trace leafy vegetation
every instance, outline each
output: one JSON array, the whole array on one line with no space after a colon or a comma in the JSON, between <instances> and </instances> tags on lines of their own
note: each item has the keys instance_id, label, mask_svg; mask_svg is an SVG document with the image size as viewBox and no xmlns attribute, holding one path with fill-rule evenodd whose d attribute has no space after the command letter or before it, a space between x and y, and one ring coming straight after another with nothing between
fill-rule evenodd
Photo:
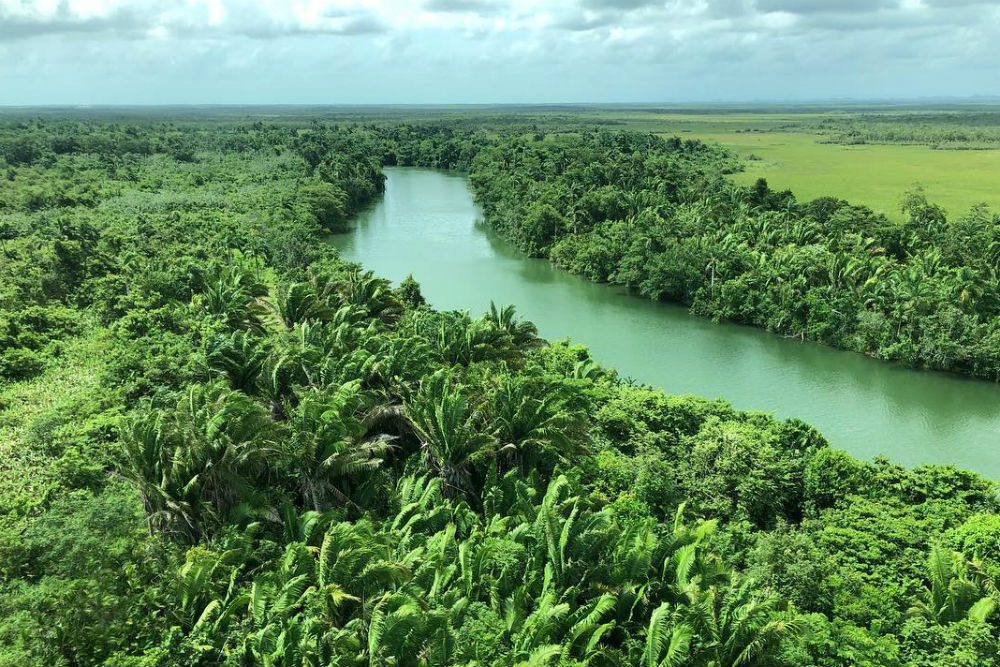
<instances>
[{"instance_id":1,"label":"leafy vegetation","mask_svg":"<svg viewBox=\"0 0 1000 667\"><path fill-rule=\"evenodd\" d=\"M818 129L830 135L831 141L848 144L880 143L885 144L911 144L928 145L936 149L983 149L1000 147L1000 114L990 110L974 112L914 112L902 114L862 114L845 119L828 118L818 123Z\"/></svg>"},{"instance_id":2,"label":"leafy vegetation","mask_svg":"<svg viewBox=\"0 0 1000 667\"><path fill-rule=\"evenodd\" d=\"M905 203L908 221L898 225L867 209L830 197L799 203L790 192L773 192L762 179L752 188L733 185L721 176L730 168L727 156L701 143L634 135L589 134L540 140L514 136L480 153L472 165L471 182L484 207L487 222L523 249L591 279L625 285L648 298L689 304L693 312L713 318L757 326L783 335L811 340L911 365L1000 380L1000 219L981 207L952 222L919 192L910 194Z\"/></svg>"},{"instance_id":3,"label":"leafy vegetation","mask_svg":"<svg viewBox=\"0 0 1000 667\"><path fill-rule=\"evenodd\" d=\"M734 105L653 107L632 105L587 106L531 110L531 117L543 130L585 124L654 133L667 138L677 136L721 145L742 159L744 169L730 177L735 183L752 186L758 178L765 178L779 190L789 189L801 200L833 195L871 208L897 223L906 220L900 209L901 194L919 187L925 190L929 199L955 217L966 214L972 207L983 203L1000 210L1000 201L995 184L1000 169L999 114L996 104L888 105L843 104L839 106L805 105L778 106L757 104Z\"/></svg>"},{"instance_id":4,"label":"leafy vegetation","mask_svg":"<svg viewBox=\"0 0 1000 667\"><path fill-rule=\"evenodd\" d=\"M546 342L508 306L480 315L430 310L412 279L397 287L339 259L322 239L380 192L382 163L470 166L492 213L527 248L569 258L558 246L607 228L629 240L628 226L686 209L682 194L702 183L720 202L739 193L713 184L729 158L709 147L621 134L542 141L515 130L461 133L442 126L104 122L47 120L5 125L0 134L7 162L0 195L2 229L0 444L0 666L389 665L630 665L671 666L997 665L1000 520L994 484L968 472L935 466L907 470L883 460L864 463L829 447L819 433L801 422L736 411L724 402L669 395L621 381L578 346ZM549 194L562 184L558 158L581 179L581 216L571 219ZM772 201L798 212L787 196L760 189L748 213L786 234ZM653 166L665 177L666 209L643 187ZM718 289L732 278L720 258L707 277ZM507 218L529 192L524 228ZM823 205L854 216L859 211L836 202ZM488 173L508 155L507 173Z\"/></svg>"}]
</instances>

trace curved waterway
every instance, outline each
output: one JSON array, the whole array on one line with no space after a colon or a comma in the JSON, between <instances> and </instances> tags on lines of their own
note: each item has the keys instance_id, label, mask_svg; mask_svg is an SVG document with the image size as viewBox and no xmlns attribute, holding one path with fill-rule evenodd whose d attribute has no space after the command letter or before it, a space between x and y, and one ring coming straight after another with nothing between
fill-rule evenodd
<instances>
[{"instance_id":1,"label":"curved waterway","mask_svg":"<svg viewBox=\"0 0 1000 667\"><path fill-rule=\"evenodd\" d=\"M884 455L904 464L951 463L1000 479L1000 385L937 373L913 371L819 345L789 340L748 327L714 323L688 314L685 308L650 302L611 286L595 284L552 267L547 261L527 258L481 225L481 214L463 176L414 168L388 168L385 197L360 216L353 230L332 239L345 257L397 282L412 273L429 302L438 309L463 309L478 314L488 310L490 302L515 305L520 315L535 322L544 338L568 338L588 345L598 361L636 379L672 393L724 398L742 409L769 411L780 417L797 417L819 428L833 444L863 458Z\"/></svg>"}]
</instances>

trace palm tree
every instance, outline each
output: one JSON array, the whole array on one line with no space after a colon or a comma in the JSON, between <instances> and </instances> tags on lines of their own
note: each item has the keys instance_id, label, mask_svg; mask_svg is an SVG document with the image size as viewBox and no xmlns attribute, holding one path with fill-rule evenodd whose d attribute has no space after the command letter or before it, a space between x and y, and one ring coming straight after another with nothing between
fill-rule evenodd
<instances>
[{"instance_id":1,"label":"palm tree","mask_svg":"<svg viewBox=\"0 0 1000 667\"><path fill-rule=\"evenodd\" d=\"M542 501L537 507L533 528L539 554L543 556L545 565L550 569L553 581L558 585L562 585L573 555L571 544L574 534L573 529L577 519L579 498L572 494L572 488L568 479L562 474L550 480Z\"/></svg>"},{"instance_id":2,"label":"palm tree","mask_svg":"<svg viewBox=\"0 0 1000 667\"><path fill-rule=\"evenodd\" d=\"M663 603L651 614L646 634L645 646L641 659L641 667L680 667L688 661L693 633L691 626L678 620L678 611L667 603Z\"/></svg>"},{"instance_id":3,"label":"palm tree","mask_svg":"<svg viewBox=\"0 0 1000 667\"><path fill-rule=\"evenodd\" d=\"M418 476L409 475L400 479L395 490L395 501L399 509L390 526L400 548L406 550L409 546L409 539L419 533L433 533L443 531L454 517L442 490L443 480L438 477L425 474Z\"/></svg>"},{"instance_id":4,"label":"palm tree","mask_svg":"<svg viewBox=\"0 0 1000 667\"><path fill-rule=\"evenodd\" d=\"M192 549L187 552L185 562L178 571L176 577L178 590L179 606L173 610L179 622L189 628L197 628L210 622L217 628L233 610L234 603L237 607L242 599L234 590L231 583L248 555L237 549L229 550L221 553L204 549Z\"/></svg>"},{"instance_id":5,"label":"palm tree","mask_svg":"<svg viewBox=\"0 0 1000 667\"><path fill-rule=\"evenodd\" d=\"M985 282L978 271L968 266L963 266L951 270L950 281L954 297L960 307L967 312L975 312L976 308L986 291L984 286Z\"/></svg>"},{"instance_id":6,"label":"palm tree","mask_svg":"<svg viewBox=\"0 0 1000 667\"><path fill-rule=\"evenodd\" d=\"M544 340L538 337L537 327L531 322L526 320L519 320L516 316L516 311L514 305L507 305L499 308L491 301L490 306L489 321L494 324L497 328L507 332L516 346L520 347L537 346L544 344Z\"/></svg>"},{"instance_id":7,"label":"palm tree","mask_svg":"<svg viewBox=\"0 0 1000 667\"><path fill-rule=\"evenodd\" d=\"M897 321L897 337L904 324L910 324L918 317L925 314L931 310L935 301L934 288L935 284L923 270L922 264L916 263L905 266L892 275L891 287L894 299L892 314Z\"/></svg>"},{"instance_id":8,"label":"palm tree","mask_svg":"<svg viewBox=\"0 0 1000 667\"><path fill-rule=\"evenodd\" d=\"M231 333L227 336L219 336L209 341L206 352L206 360L209 370L213 374L225 377L231 387L249 393L253 391L263 369L267 353L262 344L262 339L249 331L239 330Z\"/></svg>"},{"instance_id":9,"label":"palm tree","mask_svg":"<svg viewBox=\"0 0 1000 667\"><path fill-rule=\"evenodd\" d=\"M509 454L522 470L535 469L536 465L547 461L550 470L555 460L568 461L571 456L581 450L586 431L586 424L579 413L566 409L562 386L532 382L519 375L502 374L496 383L488 392L486 409L489 423L493 425L493 434L500 446L500 450Z\"/></svg>"},{"instance_id":10,"label":"palm tree","mask_svg":"<svg viewBox=\"0 0 1000 667\"><path fill-rule=\"evenodd\" d=\"M278 320L285 328L290 330L298 324L316 321L322 321L331 319L335 311L326 304L317 294L310 283L294 282L278 286L274 299L268 304Z\"/></svg>"},{"instance_id":11,"label":"palm tree","mask_svg":"<svg viewBox=\"0 0 1000 667\"><path fill-rule=\"evenodd\" d=\"M235 259L203 278L202 292L193 295L192 306L218 318L229 328L233 330L245 329L259 333L264 332L263 319L266 309L259 300L267 294L266 287L252 266L246 262Z\"/></svg>"},{"instance_id":12,"label":"palm tree","mask_svg":"<svg viewBox=\"0 0 1000 667\"><path fill-rule=\"evenodd\" d=\"M728 233L716 238L702 237L696 237L695 244L705 261L705 271L709 274L710 288L710 295L714 298L716 291L716 280L721 268L724 275L727 264L737 258L737 250L740 244L735 235Z\"/></svg>"},{"instance_id":13,"label":"palm tree","mask_svg":"<svg viewBox=\"0 0 1000 667\"><path fill-rule=\"evenodd\" d=\"M984 593L984 578L977 565L966 560L963 555L936 544L930 551L927 564L928 583L920 599L909 610L910 615L921 616L941 625L968 618L984 622L997 608L997 598Z\"/></svg>"},{"instance_id":14,"label":"palm tree","mask_svg":"<svg viewBox=\"0 0 1000 667\"><path fill-rule=\"evenodd\" d=\"M737 579L728 585L713 585L703 589L696 585L689 586L686 590L689 608L686 615L697 636L698 663L711 667L748 667L765 664L782 641L796 638L804 634L807 628L803 619L782 611L779 599L771 593L757 589L752 579Z\"/></svg>"},{"instance_id":15,"label":"palm tree","mask_svg":"<svg viewBox=\"0 0 1000 667\"><path fill-rule=\"evenodd\" d=\"M395 592L386 595L374 606L367 630L367 642L368 664L372 667L391 665L402 667L419 667L423 665L453 665L454 637L451 625L451 613L442 609L428 609L425 602L408 592Z\"/></svg>"},{"instance_id":16,"label":"palm tree","mask_svg":"<svg viewBox=\"0 0 1000 667\"><path fill-rule=\"evenodd\" d=\"M440 370L422 381L419 390L406 407L406 416L420 442L425 464L432 473L442 478L447 488L454 492L472 494L472 472L475 464L492 456L494 452L494 438L477 430L478 414L472 407L463 389L455 385L450 371Z\"/></svg>"},{"instance_id":17,"label":"palm tree","mask_svg":"<svg viewBox=\"0 0 1000 667\"><path fill-rule=\"evenodd\" d=\"M171 455L172 451L170 427L163 413L153 411L138 415L125 424L121 433L124 460L123 475L137 487L151 532L156 532L180 525L193 529L194 522L193 511L182 499L171 497L175 489L171 479L172 467Z\"/></svg>"},{"instance_id":18,"label":"palm tree","mask_svg":"<svg viewBox=\"0 0 1000 667\"><path fill-rule=\"evenodd\" d=\"M512 358L517 355L510 336L487 317L474 320L465 312L447 312L441 313L422 310L415 313L406 320L409 335L424 339L438 354L441 359L451 365L467 365L480 361Z\"/></svg>"},{"instance_id":19,"label":"palm tree","mask_svg":"<svg viewBox=\"0 0 1000 667\"><path fill-rule=\"evenodd\" d=\"M665 574L670 570L670 582L676 592L683 596L691 585L703 587L721 585L729 581L730 573L720 557L708 550L708 546L717 529L717 520L700 520L692 525L686 522L684 518L686 504L682 502L676 511L671 532L663 539L660 548L664 553L662 570Z\"/></svg>"},{"instance_id":20,"label":"palm tree","mask_svg":"<svg viewBox=\"0 0 1000 667\"><path fill-rule=\"evenodd\" d=\"M270 338L271 344L267 357L263 360L261 370L257 378L256 387L260 394L268 400L272 417L277 419L284 418L289 403L296 399L294 392L295 388L321 388L324 384L331 348L337 347L333 341L338 332L331 323L317 322L296 323L290 331L282 331Z\"/></svg>"},{"instance_id":21,"label":"palm tree","mask_svg":"<svg viewBox=\"0 0 1000 667\"><path fill-rule=\"evenodd\" d=\"M175 533L194 542L225 521L236 507L257 496L255 480L265 466L267 452L272 449L272 424L261 407L244 394L216 385L193 386L172 411L152 411L138 415L126 425L122 434L125 462L123 474L137 484L152 530Z\"/></svg>"},{"instance_id":22,"label":"palm tree","mask_svg":"<svg viewBox=\"0 0 1000 667\"><path fill-rule=\"evenodd\" d=\"M407 398L410 392L410 385L415 379L431 373L434 369L433 353L427 341L414 337L393 335L395 336L373 336L366 341L365 348L368 354L355 376L364 378L365 387L380 392L388 398Z\"/></svg>"},{"instance_id":23,"label":"palm tree","mask_svg":"<svg viewBox=\"0 0 1000 667\"><path fill-rule=\"evenodd\" d=\"M568 617L562 643L567 654L577 657L584 665L606 658L604 639L616 626L615 620L605 620L614 610L617 602L613 594L605 593L580 606Z\"/></svg>"},{"instance_id":24,"label":"palm tree","mask_svg":"<svg viewBox=\"0 0 1000 667\"><path fill-rule=\"evenodd\" d=\"M251 628L243 634L241 651L256 664L301 666L321 664L324 646L324 628L320 618L303 618L298 614L314 596L316 565L309 550L303 543L288 544L273 570L255 579L246 598Z\"/></svg>"},{"instance_id":25,"label":"palm tree","mask_svg":"<svg viewBox=\"0 0 1000 667\"><path fill-rule=\"evenodd\" d=\"M376 276L370 271L361 272L358 268L349 272L345 278L338 285L338 291L343 304L356 306L365 310L370 317L379 319L386 322L394 322L399 319L402 312L402 305L387 280Z\"/></svg>"},{"instance_id":26,"label":"palm tree","mask_svg":"<svg viewBox=\"0 0 1000 667\"><path fill-rule=\"evenodd\" d=\"M940 250L936 248L930 248L917 255L910 258L908 263L919 268L921 274L929 278L935 277L939 272L943 265L943 259Z\"/></svg>"},{"instance_id":27,"label":"palm tree","mask_svg":"<svg viewBox=\"0 0 1000 667\"><path fill-rule=\"evenodd\" d=\"M332 516L330 512L319 512L312 510L307 510L300 513L295 505L290 502L282 503L280 510L284 539L286 543L299 542L309 544L315 535L317 535L327 527Z\"/></svg>"},{"instance_id":28,"label":"palm tree","mask_svg":"<svg viewBox=\"0 0 1000 667\"><path fill-rule=\"evenodd\" d=\"M331 508L334 502L356 506L350 495L365 473L377 469L391 446L391 437L386 435L368 436L360 416L365 402L360 390L360 383L356 381L322 391L305 391L300 394L297 408L287 410L289 417L290 442L287 451L292 469L299 483L302 502L321 512Z\"/></svg>"}]
</instances>

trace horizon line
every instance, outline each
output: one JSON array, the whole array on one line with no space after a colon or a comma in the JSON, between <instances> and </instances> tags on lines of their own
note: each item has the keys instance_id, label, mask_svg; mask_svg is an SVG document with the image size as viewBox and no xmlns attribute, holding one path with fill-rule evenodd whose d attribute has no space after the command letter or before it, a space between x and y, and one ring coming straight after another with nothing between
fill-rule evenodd
<instances>
[{"instance_id":1,"label":"horizon line","mask_svg":"<svg viewBox=\"0 0 1000 667\"><path fill-rule=\"evenodd\" d=\"M1000 103L1000 95L884 97L878 98L842 97L790 99L773 98L755 99L661 101L566 101L520 102L166 102L76 103L68 102L46 103L0 103L0 110L47 109L142 109L165 108L407 108L560 107L597 107L606 106L629 107L653 106L672 107L691 107L695 106L718 107L743 105L750 106L883 105L896 105L937 103L944 104L979 104Z\"/></svg>"}]
</instances>

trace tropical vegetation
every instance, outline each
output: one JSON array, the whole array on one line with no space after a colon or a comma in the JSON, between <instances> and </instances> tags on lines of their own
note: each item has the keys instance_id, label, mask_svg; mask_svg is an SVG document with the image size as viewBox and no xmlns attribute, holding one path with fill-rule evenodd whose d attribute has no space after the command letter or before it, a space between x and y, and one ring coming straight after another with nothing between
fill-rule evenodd
<instances>
[{"instance_id":1,"label":"tropical vegetation","mask_svg":"<svg viewBox=\"0 0 1000 667\"><path fill-rule=\"evenodd\" d=\"M907 365L1000 380L1000 217L981 206L952 221L919 191L908 194L902 207L908 219L900 225L869 209L830 197L800 203L790 192L775 192L761 179L752 187L736 186L723 177L734 168L728 155L702 143L640 135L592 133L542 138L515 136L480 152L472 163L471 182L491 225L525 251L596 281L621 284L650 299L682 303L705 317L761 327L784 336L816 341Z\"/></svg>"},{"instance_id":2,"label":"tropical vegetation","mask_svg":"<svg viewBox=\"0 0 1000 667\"><path fill-rule=\"evenodd\" d=\"M957 468L855 460L803 422L738 411L722 401L673 396L620 379L576 344L544 341L513 307L498 304L482 316L430 309L412 278L397 286L341 259L324 239L381 192L383 163L467 167L494 223L528 250L581 266L633 266L636 247L663 263L676 246L701 313L733 303L739 285L774 314L790 306L776 330L815 336L797 305L801 286L769 263L827 256L821 238L855 252L854 208L834 202L824 224L800 216L825 204L798 205L779 192L727 190L714 179L730 158L712 147L625 134L544 137L522 124L457 129L444 125L137 119L16 120L0 125L0 239L0 666L33 666L620 665L716 667L1000 665L1000 512L994 483ZM913 306L880 312L893 336L919 340L960 256L978 280L982 243L942 247L930 293L913 297ZM886 277L934 262L910 257L908 231L894 254L874 247L862 269L826 288L850 302L867 270ZM676 223L708 231L714 205L743 197L744 215L722 239L662 236ZM986 283L953 305L970 327L995 327ZM795 245L782 205L817 242ZM752 261L773 276L760 284L734 272ZM686 196L704 184L705 218Z\"/></svg>"}]
</instances>

